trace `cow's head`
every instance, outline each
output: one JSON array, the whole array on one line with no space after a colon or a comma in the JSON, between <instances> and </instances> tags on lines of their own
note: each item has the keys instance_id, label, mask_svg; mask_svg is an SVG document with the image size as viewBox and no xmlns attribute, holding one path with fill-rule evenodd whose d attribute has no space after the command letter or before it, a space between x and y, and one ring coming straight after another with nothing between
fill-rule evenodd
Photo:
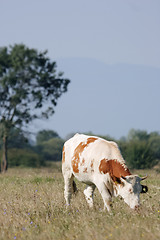
<instances>
[{"instance_id":1,"label":"cow's head","mask_svg":"<svg viewBox=\"0 0 160 240\"><path fill-rule=\"evenodd\" d=\"M121 183L118 190L119 194L129 206L133 209L137 209L139 207L140 203L140 193L146 193L148 191L148 187L140 184L142 183L139 183L147 177L147 176L142 178L136 175L132 175L124 177L123 176L120 178L122 185Z\"/></svg>"}]
</instances>

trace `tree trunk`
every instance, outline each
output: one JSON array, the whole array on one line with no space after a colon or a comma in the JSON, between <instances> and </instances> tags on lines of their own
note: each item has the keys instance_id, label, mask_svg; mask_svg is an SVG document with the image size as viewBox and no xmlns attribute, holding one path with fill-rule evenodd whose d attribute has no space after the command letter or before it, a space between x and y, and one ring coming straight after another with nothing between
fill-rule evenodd
<instances>
[{"instance_id":1,"label":"tree trunk","mask_svg":"<svg viewBox=\"0 0 160 240\"><path fill-rule=\"evenodd\" d=\"M3 150L2 148L3 152L1 163L1 172L3 173L7 171L8 166L7 151L7 136L5 136L7 135L3 136Z\"/></svg>"}]
</instances>

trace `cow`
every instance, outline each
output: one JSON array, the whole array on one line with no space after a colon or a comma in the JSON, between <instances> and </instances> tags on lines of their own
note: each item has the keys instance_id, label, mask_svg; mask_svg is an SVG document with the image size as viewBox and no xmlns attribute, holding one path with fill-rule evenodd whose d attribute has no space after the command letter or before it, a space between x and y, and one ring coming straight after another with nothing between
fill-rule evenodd
<instances>
[{"instance_id":1,"label":"cow","mask_svg":"<svg viewBox=\"0 0 160 240\"><path fill-rule=\"evenodd\" d=\"M85 187L84 193L86 200L89 205L89 207L93 207L93 194L96 187L99 191L102 197L104 204L104 209L111 210L111 203L112 197L121 196L128 205L133 209L138 209L140 204L140 193L145 193L148 191L148 187L140 184L142 183L139 183L147 177L140 177L137 175L132 175L126 164L116 143L112 141L108 141L102 138L95 136L89 136L82 134L77 134L73 136L73 137L66 141L63 147L62 160L62 171L64 179L64 196L66 201L66 205L70 205L71 196L73 192L77 191L76 185L74 181L74 177L80 181L86 184L86 189Z\"/></svg>"}]
</instances>

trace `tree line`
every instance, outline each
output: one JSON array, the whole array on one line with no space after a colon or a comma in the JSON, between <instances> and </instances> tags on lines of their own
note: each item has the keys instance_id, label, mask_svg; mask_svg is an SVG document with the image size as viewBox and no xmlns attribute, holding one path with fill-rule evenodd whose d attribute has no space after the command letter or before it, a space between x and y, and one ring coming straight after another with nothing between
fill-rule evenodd
<instances>
[{"instance_id":1,"label":"tree line","mask_svg":"<svg viewBox=\"0 0 160 240\"><path fill-rule=\"evenodd\" d=\"M19 166L24 167L36 167L47 166L49 162L61 161L63 144L67 140L61 138L58 133L52 130L42 130L37 133L35 142L32 141L24 136L24 133L19 129L12 129L8 139L8 166L11 167ZM157 132L146 133L148 132L146 131L131 129L126 137L122 137L119 141L109 136L100 136L107 140L117 141L122 154L127 163L128 166L133 169L140 169L151 168L160 163L160 134ZM0 154L2 154L2 140L0 143ZM95 135L92 133L85 133L91 135ZM67 137L73 136L75 134L71 134Z\"/></svg>"},{"instance_id":2,"label":"tree line","mask_svg":"<svg viewBox=\"0 0 160 240\"><path fill-rule=\"evenodd\" d=\"M43 130L37 133L36 139L35 141L31 140L24 135L23 131L22 130L13 128L10 133L8 139L8 167L13 167L17 166L26 167L35 167L46 166L48 161L60 161L61 159L61 153L64 142L64 140L60 138L58 134L56 132L49 130ZM3 146L2 139L0 142L0 155L2 155Z\"/></svg>"},{"instance_id":3,"label":"tree line","mask_svg":"<svg viewBox=\"0 0 160 240\"><path fill-rule=\"evenodd\" d=\"M57 72L57 67L56 62L51 60L47 55L47 51L37 51L39 50L29 48L23 44L17 44L7 47L0 47L0 148L1 172L5 172L9 166L24 166L37 167L46 165L47 161L60 161L61 157L62 148L64 141L56 132L49 130L43 130L37 133L36 140L34 144L24 136L23 128L26 127L35 119L46 119L53 115L58 101L62 94L68 91L69 79L63 77L63 72ZM124 137L117 141L121 151L128 164L131 168L149 168L159 163L160 159L160 136L158 132L147 133L146 131L136 130L132 129L129 133L127 137ZM104 138L110 140L116 140L106 136L101 136Z\"/></svg>"}]
</instances>

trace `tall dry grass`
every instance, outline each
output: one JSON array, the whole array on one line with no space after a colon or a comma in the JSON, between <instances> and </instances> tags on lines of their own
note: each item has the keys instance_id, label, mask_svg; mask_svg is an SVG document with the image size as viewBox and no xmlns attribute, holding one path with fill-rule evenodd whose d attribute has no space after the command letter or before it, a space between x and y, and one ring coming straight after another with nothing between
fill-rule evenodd
<instances>
[{"instance_id":1,"label":"tall dry grass","mask_svg":"<svg viewBox=\"0 0 160 240\"><path fill-rule=\"evenodd\" d=\"M103 239L115 240L119 239L126 240L144 240L156 240L160 239L160 175L154 171L145 171L149 176L145 182L149 188L149 193L141 195L141 200L142 206L139 212L132 211L123 201L117 198L113 200L113 209L111 214L102 211L103 207L103 203L99 193L96 189L94 199L95 205L94 209L89 209L84 198L83 193L84 185L78 182L77 183L79 191L75 197L73 195L71 207L66 209L63 193L63 180L62 175L57 165L56 168L42 169L9 169L7 173L0 176L0 240L19 239L30 240L49 240L53 239L58 240L74 239L83 240L105 240ZM143 175L144 171L137 172Z\"/></svg>"}]
</instances>

